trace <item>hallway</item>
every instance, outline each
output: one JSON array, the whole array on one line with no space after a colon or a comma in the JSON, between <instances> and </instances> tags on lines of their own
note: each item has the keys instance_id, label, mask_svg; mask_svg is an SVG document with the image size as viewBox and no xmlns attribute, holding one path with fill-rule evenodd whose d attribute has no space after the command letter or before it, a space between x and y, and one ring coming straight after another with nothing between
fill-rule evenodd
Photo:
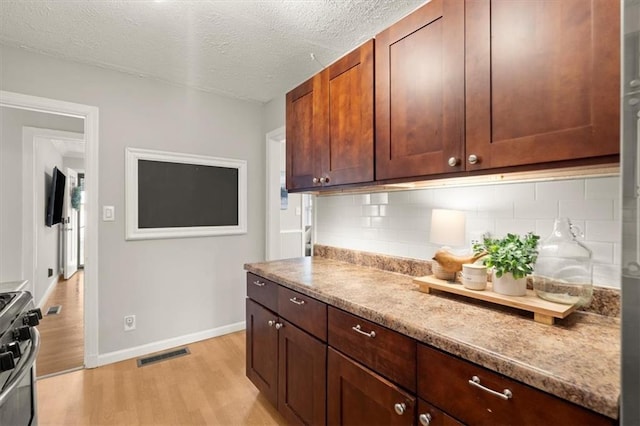
<instances>
[{"instance_id":1,"label":"hallway","mask_svg":"<svg viewBox=\"0 0 640 426\"><path fill-rule=\"evenodd\" d=\"M79 270L68 280L60 279L56 287L42 307L43 318L37 328L41 335L41 346L36 363L36 373L39 378L45 376L83 367L84 363L84 334L83 311L84 277L84 270ZM46 315L49 307L61 305L60 313L53 315Z\"/></svg>"}]
</instances>

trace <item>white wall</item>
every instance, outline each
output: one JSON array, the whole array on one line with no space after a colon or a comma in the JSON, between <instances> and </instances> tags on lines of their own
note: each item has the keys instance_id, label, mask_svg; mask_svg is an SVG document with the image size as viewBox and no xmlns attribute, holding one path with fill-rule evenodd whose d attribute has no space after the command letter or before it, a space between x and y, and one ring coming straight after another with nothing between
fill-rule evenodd
<instances>
[{"instance_id":1,"label":"white wall","mask_svg":"<svg viewBox=\"0 0 640 426\"><path fill-rule=\"evenodd\" d=\"M317 198L317 243L327 245L420 259L430 259L439 246L429 242L431 210L435 208L462 210L466 215L466 237L468 246L472 239L479 239L486 230L497 236L504 236L507 232L523 234L531 231L544 238L550 235L555 217L567 216L585 233L584 242L593 252L594 268L594 284L620 288L620 218L619 177L609 177L548 182L506 184L351 195L322 196Z\"/></svg>"},{"instance_id":2,"label":"white wall","mask_svg":"<svg viewBox=\"0 0 640 426\"><path fill-rule=\"evenodd\" d=\"M22 182L22 167L23 163L22 154L22 130L23 126L78 132L83 132L83 120L75 118L65 117L4 107L0 107L0 282L25 279L22 268L22 230L23 225L22 202L23 191ZM43 218L38 222L44 227L44 207L39 210ZM36 182L40 185L44 185L44 174L41 179ZM53 165L47 173L51 174ZM43 278L47 277L45 268Z\"/></svg>"},{"instance_id":3,"label":"white wall","mask_svg":"<svg viewBox=\"0 0 640 426\"><path fill-rule=\"evenodd\" d=\"M200 333L244 321L244 301L245 293L243 263L264 259L264 140L261 105L222 97L109 70L73 63L0 45L1 89L10 91L91 105L99 107L99 205L115 205L116 222L101 222L99 226L99 282L92 285L99 285L99 351L101 355L194 333ZM242 159L248 161L248 234L239 236L135 241L124 241L124 151L127 146ZM123 315L137 315L137 330L123 333Z\"/></svg>"},{"instance_id":4,"label":"white wall","mask_svg":"<svg viewBox=\"0 0 640 426\"><path fill-rule=\"evenodd\" d=\"M63 166L66 168L70 168L74 170L79 172L83 172L85 168L85 162L84 158L72 157L64 157L63 160Z\"/></svg>"}]
</instances>

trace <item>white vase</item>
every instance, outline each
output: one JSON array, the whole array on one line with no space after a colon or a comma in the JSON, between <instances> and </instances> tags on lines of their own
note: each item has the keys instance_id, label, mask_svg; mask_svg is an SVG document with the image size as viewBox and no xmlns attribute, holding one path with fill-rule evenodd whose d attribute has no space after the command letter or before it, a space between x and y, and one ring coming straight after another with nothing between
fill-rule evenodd
<instances>
[{"instance_id":1,"label":"white vase","mask_svg":"<svg viewBox=\"0 0 640 426\"><path fill-rule=\"evenodd\" d=\"M515 279L511 273L506 273L498 278L494 272L492 277L493 287L493 291L496 293L511 296L526 296L526 277Z\"/></svg>"}]
</instances>

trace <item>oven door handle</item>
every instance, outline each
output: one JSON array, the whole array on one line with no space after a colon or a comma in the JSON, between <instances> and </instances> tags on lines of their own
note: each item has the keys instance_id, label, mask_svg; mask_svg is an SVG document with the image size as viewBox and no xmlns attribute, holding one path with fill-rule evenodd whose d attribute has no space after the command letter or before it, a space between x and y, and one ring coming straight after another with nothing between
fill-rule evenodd
<instances>
[{"instance_id":1,"label":"oven door handle","mask_svg":"<svg viewBox=\"0 0 640 426\"><path fill-rule=\"evenodd\" d=\"M31 330L32 335L31 340L31 346L30 351L25 361L20 368L20 370L10 378L6 385L0 394L0 407L2 407L11 393L18 385L23 378L31 369L35 362L40 346L40 336L38 331L34 326Z\"/></svg>"}]
</instances>

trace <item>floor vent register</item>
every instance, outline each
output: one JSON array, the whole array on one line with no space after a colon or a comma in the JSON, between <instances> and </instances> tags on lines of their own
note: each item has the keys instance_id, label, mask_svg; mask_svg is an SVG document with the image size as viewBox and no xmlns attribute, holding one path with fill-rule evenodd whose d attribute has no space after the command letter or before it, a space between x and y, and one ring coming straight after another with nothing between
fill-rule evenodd
<instances>
[{"instance_id":1,"label":"floor vent register","mask_svg":"<svg viewBox=\"0 0 640 426\"><path fill-rule=\"evenodd\" d=\"M62 306L60 305L56 305L58 306L53 306L49 307L46 313L46 315L56 315L60 313Z\"/></svg>"},{"instance_id":2,"label":"floor vent register","mask_svg":"<svg viewBox=\"0 0 640 426\"><path fill-rule=\"evenodd\" d=\"M182 356L190 354L189 350L186 346L185 348L181 348L150 356L138 359L137 362L138 367L142 367L151 364Z\"/></svg>"}]
</instances>

